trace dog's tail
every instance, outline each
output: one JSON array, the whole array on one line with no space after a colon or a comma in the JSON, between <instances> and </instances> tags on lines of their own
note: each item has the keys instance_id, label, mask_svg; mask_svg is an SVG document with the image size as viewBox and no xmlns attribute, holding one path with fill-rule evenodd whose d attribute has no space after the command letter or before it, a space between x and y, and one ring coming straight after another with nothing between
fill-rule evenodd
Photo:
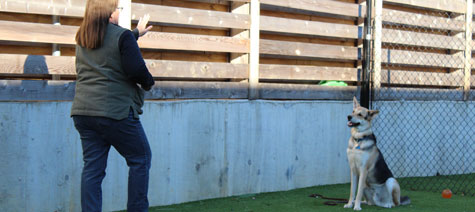
<instances>
[{"instance_id":1,"label":"dog's tail","mask_svg":"<svg viewBox=\"0 0 475 212\"><path fill-rule=\"evenodd\" d=\"M400 204L403 205L409 205L411 202L410 198L407 196L401 196L400 199Z\"/></svg>"}]
</instances>

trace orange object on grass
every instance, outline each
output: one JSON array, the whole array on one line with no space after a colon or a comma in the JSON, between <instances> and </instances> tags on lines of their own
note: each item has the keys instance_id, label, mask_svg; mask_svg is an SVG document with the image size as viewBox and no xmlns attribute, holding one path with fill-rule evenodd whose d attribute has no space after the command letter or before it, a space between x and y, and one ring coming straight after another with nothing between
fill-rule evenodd
<instances>
[{"instance_id":1,"label":"orange object on grass","mask_svg":"<svg viewBox=\"0 0 475 212\"><path fill-rule=\"evenodd\" d=\"M452 197L452 193L450 189L444 189L442 193L442 197L448 199L450 199Z\"/></svg>"}]
</instances>

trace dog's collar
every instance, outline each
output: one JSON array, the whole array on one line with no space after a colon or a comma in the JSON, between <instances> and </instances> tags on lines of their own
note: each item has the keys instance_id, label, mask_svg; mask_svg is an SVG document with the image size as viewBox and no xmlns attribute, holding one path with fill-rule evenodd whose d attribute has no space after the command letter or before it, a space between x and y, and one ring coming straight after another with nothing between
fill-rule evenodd
<instances>
[{"instance_id":1,"label":"dog's collar","mask_svg":"<svg viewBox=\"0 0 475 212\"><path fill-rule=\"evenodd\" d=\"M368 140L374 140L376 143L376 139L374 135L375 134L372 134L368 135L361 137L363 138L357 139L353 137L352 137L355 142L360 143L361 141Z\"/></svg>"},{"instance_id":2,"label":"dog's collar","mask_svg":"<svg viewBox=\"0 0 475 212\"><path fill-rule=\"evenodd\" d=\"M355 147L355 149L365 151L363 150L368 150L374 147L376 145L372 144L369 146L362 148L361 147L359 144Z\"/></svg>"},{"instance_id":3,"label":"dog's collar","mask_svg":"<svg viewBox=\"0 0 475 212\"><path fill-rule=\"evenodd\" d=\"M375 147L376 141L376 136L375 138L374 134L370 134L372 135L363 136L362 138L358 139L357 139L353 137L353 139L357 144L355 148L355 149L362 150L366 150L371 149L374 145ZM361 149L360 143L365 140L372 140L375 142L369 146L362 148Z\"/></svg>"}]
</instances>

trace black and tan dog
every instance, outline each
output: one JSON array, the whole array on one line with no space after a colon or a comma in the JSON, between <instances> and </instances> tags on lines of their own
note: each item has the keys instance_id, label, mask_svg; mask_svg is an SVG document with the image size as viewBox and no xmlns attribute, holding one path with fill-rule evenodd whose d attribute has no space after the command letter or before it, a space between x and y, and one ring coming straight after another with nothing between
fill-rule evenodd
<instances>
[{"instance_id":1,"label":"black and tan dog","mask_svg":"<svg viewBox=\"0 0 475 212\"><path fill-rule=\"evenodd\" d=\"M355 97L353 100L353 113L348 116L348 126L351 127L351 135L348 146L347 153L349 164L351 171L351 191L349 201L344 207L352 208L354 204L354 210L361 210L362 197L364 196L368 205L376 205L382 207L389 208L400 205L410 204L410 199L407 197L400 197L400 186L389 169L384 159L382 154L376 145L376 139L372 131L371 125L371 121L379 111L375 110L368 110L367 108L361 107ZM355 198L356 190L357 193Z\"/></svg>"}]
</instances>

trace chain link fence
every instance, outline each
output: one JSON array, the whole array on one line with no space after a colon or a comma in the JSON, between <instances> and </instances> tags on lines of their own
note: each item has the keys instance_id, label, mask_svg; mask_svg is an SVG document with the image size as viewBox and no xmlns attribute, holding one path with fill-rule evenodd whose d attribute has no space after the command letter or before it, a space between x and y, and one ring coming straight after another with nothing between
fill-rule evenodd
<instances>
[{"instance_id":1,"label":"chain link fence","mask_svg":"<svg viewBox=\"0 0 475 212\"><path fill-rule=\"evenodd\" d=\"M465 15L433 11L403 10L383 8L382 15L381 81L372 90L372 108L381 111L373 124L374 130L378 140L378 145L383 153L389 166L399 181L402 187L407 189L440 192L447 187L459 195L475 195L475 103L471 95L468 99L464 98L465 73Z\"/></svg>"}]
</instances>

